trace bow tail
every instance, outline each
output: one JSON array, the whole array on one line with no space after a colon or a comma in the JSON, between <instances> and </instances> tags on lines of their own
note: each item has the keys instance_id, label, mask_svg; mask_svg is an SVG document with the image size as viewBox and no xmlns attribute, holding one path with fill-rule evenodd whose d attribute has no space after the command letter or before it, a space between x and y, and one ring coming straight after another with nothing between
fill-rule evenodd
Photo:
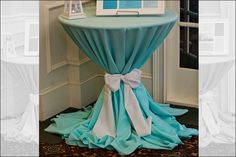
<instances>
[{"instance_id":1,"label":"bow tail","mask_svg":"<svg viewBox=\"0 0 236 157\"><path fill-rule=\"evenodd\" d=\"M202 117L208 129L211 134L211 135L215 135L219 133L220 132L219 127L215 118L214 117L213 113L211 111L210 106L209 108L207 101L205 104L202 100L201 104L202 102L201 110L205 112L203 114L202 112Z\"/></svg>"},{"instance_id":2,"label":"bow tail","mask_svg":"<svg viewBox=\"0 0 236 157\"><path fill-rule=\"evenodd\" d=\"M106 85L105 84L104 97L104 101L100 112L96 123L95 123L94 127L92 131L97 137L101 138L107 135L114 137L116 136L115 126L115 122L114 117L113 108L111 96L111 92L108 86Z\"/></svg>"},{"instance_id":3,"label":"bow tail","mask_svg":"<svg viewBox=\"0 0 236 157\"><path fill-rule=\"evenodd\" d=\"M151 129L152 117L150 116L145 120L142 114L142 112L139 105L138 101L131 88L127 85L125 85L124 93L125 107L128 114L131 120L135 130L136 130L136 132L140 137L148 135L152 134L151 133Z\"/></svg>"}]
</instances>

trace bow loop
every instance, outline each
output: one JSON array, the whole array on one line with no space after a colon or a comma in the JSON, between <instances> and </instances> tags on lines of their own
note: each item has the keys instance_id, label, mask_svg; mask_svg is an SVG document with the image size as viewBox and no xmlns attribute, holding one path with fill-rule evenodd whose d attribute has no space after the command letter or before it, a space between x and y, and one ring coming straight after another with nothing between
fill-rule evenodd
<instances>
[{"instance_id":1,"label":"bow loop","mask_svg":"<svg viewBox=\"0 0 236 157\"><path fill-rule=\"evenodd\" d=\"M123 75L117 74L113 74L115 75L108 74L106 73L104 77L105 77L105 84L114 92L115 92L120 89L120 84L121 76Z\"/></svg>"},{"instance_id":2,"label":"bow loop","mask_svg":"<svg viewBox=\"0 0 236 157\"><path fill-rule=\"evenodd\" d=\"M137 69L134 69L133 71L129 73L124 76L124 83L128 84L131 88L137 88L139 85L141 81L141 71Z\"/></svg>"}]
</instances>

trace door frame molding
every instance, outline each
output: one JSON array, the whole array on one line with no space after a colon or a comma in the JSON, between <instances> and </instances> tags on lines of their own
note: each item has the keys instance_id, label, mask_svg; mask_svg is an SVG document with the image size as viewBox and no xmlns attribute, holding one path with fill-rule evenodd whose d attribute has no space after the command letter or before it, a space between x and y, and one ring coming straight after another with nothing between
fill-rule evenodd
<instances>
[{"instance_id":1,"label":"door frame molding","mask_svg":"<svg viewBox=\"0 0 236 157\"><path fill-rule=\"evenodd\" d=\"M171 85L169 84L170 76L167 77L168 73L168 66L170 66L167 60L167 55L171 55L166 53L168 48L167 45L170 45L170 43L167 44L167 42L171 42L172 45L173 44L171 39L173 38L173 35L179 37L180 33L178 30L179 30L180 25L183 25L178 19L176 24L165 41L164 42L164 59L163 57L164 63L164 80L164 93L163 91L164 102L181 106L186 106L191 107L198 108L198 97L195 103L195 100L191 101L189 100L193 100L190 98L185 100L183 99L182 101L182 99L184 96L180 94L175 95L174 93L177 91L171 93L173 94L170 94L168 90L168 87L170 91L171 89ZM166 4L167 2L166 6L170 9L175 10L178 15L179 13L179 8L178 11L176 7L180 7L175 4L179 2L173 1L167 1ZM186 68L180 68L182 67L178 68L183 74L186 72L191 72L193 76L192 77L195 75L197 75L197 70L190 69ZM173 76L180 80L180 76L175 75ZM179 63L179 55L177 55L178 59L177 64L180 64ZM199 26L197 25L193 25L194 27ZM179 46L179 41L178 44L177 49ZM190 85L190 82L188 82L188 85ZM176 89L176 87L174 87L172 88ZM187 24L185 23L184 23L185 26ZM176 64L176 63L174 63L172 64ZM195 86L196 85L192 86L195 87ZM193 94L195 92L191 93ZM192 97L194 95L190 96ZM190 24L191 25L192 27L192 24ZM174 79L174 78L173 78L170 79ZM173 82L172 83L176 83L174 82ZM184 91L185 92L188 90Z\"/></svg>"}]
</instances>

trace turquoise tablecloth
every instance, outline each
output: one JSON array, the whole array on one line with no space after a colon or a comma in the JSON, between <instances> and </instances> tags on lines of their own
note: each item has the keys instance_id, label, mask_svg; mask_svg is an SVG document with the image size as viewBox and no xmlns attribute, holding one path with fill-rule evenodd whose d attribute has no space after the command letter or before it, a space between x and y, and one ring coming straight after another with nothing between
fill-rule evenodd
<instances>
[{"instance_id":1,"label":"turquoise tablecloth","mask_svg":"<svg viewBox=\"0 0 236 157\"><path fill-rule=\"evenodd\" d=\"M180 138L189 138L193 135L197 135L197 130L185 127L177 122L174 116L178 116L187 112L187 110L175 109L171 108L166 104L155 103L142 83L137 88L132 89L141 109L143 118L152 117L151 130L151 134L146 136L139 137L134 129L130 119L125 109L124 98L124 83L121 82L119 91L111 92L112 108L114 112L114 117L116 133L115 137L110 136L98 137L93 134L92 130L97 120L104 102L104 88L102 91L96 103L94 108L87 108L84 112L80 111L75 113L61 114L56 118L52 119L53 123L45 130L49 132L60 134L64 136L68 144L92 148L98 148L115 149L121 154L130 154L137 148L168 149L172 149L182 143ZM87 16L85 19L67 20L60 16L59 19L65 30L73 40L77 44L79 48L83 50L90 59L110 74L121 74L125 75L135 69L139 69L148 59L154 51L158 48L175 24L177 18L174 12L168 10L165 15L157 16L127 17L95 17L95 6L88 6L84 9Z\"/></svg>"}]
</instances>

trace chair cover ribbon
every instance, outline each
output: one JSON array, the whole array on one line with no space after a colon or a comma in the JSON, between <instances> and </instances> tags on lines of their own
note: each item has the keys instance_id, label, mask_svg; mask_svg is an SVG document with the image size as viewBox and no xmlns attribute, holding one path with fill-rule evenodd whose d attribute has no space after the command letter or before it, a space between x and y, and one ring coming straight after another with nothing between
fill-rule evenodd
<instances>
[{"instance_id":1,"label":"chair cover ribbon","mask_svg":"<svg viewBox=\"0 0 236 157\"><path fill-rule=\"evenodd\" d=\"M110 75L112 74L105 74L105 86L104 103L99 114L97 121L94 126L93 131L93 132L97 137L101 138L104 136L108 135L114 137L116 136L115 126L115 122L114 118L111 95L111 91L114 92L118 91L120 88L120 82L123 81L124 83L124 96L125 108L129 117L138 136L145 136L151 134L151 129L152 117L150 116L145 120L143 116L138 102L132 90L138 87L140 83L141 79L141 71L137 69L135 69L129 73L125 74L127 75L116 74Z\"/></svg>"}]
</instances>

